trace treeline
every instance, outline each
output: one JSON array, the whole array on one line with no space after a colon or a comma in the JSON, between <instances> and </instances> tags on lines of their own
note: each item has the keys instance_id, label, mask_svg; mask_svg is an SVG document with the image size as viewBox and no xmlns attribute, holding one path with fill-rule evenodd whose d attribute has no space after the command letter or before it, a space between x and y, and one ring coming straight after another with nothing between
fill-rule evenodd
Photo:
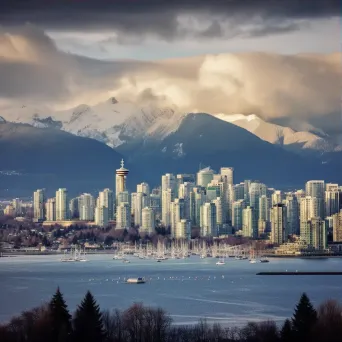
<instances>
[{"instance_id":1,"label":"treeline","mask_svg":"<svg viewBox=\"0 0 342 342\"><path fill-rule=\"evenodd\" d=\"M162 309L145 307L141 304L135 304L124 311L101 311L89 290L73 316L69 313L67 306L59 289L48 304L23 313L18 317L13 318L8 324L0 326L0 342L7 342L146 342L342 342L342 307L338 302L330 300L325 302L315 309L306 294L302 295L291 319L287 319L280 328L272 321L257 323L249 323L241 328L228 328L217 324L209 325L204 319L194 326L173 326L171 317Z\"/></svg>"}]
</instances>

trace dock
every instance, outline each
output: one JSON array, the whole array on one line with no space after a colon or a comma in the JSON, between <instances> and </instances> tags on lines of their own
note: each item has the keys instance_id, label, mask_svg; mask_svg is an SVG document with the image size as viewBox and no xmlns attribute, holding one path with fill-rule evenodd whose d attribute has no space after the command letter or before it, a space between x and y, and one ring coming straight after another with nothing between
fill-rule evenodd
<instances>
[{"instance_id":1,"label":"dock","mask_svg":"<svg viewBox=\"0 0 342 342\"><path fill-rule=\"evenodd\" d=\"M337 275L342 275L342 272L330 271L332 272L299 272L295 271L297 272L260 272L255 275L278 275L293 276L307 276L305 275L314 276L318 276Z\"/></svg>"}]
</instances>

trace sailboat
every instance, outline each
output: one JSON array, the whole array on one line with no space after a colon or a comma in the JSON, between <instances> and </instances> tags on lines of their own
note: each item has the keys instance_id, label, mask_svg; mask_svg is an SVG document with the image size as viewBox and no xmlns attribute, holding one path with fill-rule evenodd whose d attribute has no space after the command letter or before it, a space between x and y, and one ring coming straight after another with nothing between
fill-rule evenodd
<instances>
[{"instance_id":1,"label":"sailboat","mask_svg":"<svg viewBox=\"0 0 342 342\"><path fill-rule=\"evenodd\" d=\"M251 249L250 254L250 263L254 264L258 262L257 261L255 257L255 253L254 249Z\"/></svg>"}]
</instances>

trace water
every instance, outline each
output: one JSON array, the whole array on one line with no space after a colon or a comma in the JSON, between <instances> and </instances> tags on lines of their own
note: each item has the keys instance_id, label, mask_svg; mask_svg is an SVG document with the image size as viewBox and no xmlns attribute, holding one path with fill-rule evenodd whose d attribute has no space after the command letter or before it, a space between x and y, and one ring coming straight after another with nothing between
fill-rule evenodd
<instances>
[{"instance_id":1,"label":"water","mask_svg":"<svg viewBox=\"0 0 342 342\"><path fill-rule=\"evenodd\" d=\"M271 259L270 263L251 264L245 260L226 259L226 265L220 266L215 265L217 259L202 259L195 257L183 260L169 260L158 263L153 260L140 260L132 257L130 264L125 264L118 260L112 260L111 255L88 255L89 262L81 263L61 263L58 256L29 256L0 259L0 321L7 321L14 315L48 301L59 285L71 311L75 309L88 289L92 292L102 309L125 309L135 302L143 302L146 306L162 307L170 314L176 324L195 324L199 318L207 318L208 322L216 321L226 325L240 325L246 322L273 319L280 322L291 316L302 292L306 292L315 305L329 298L342 299L342 276L257 276L256 273L262 271L340 271L342 259ZM122 283L123 278L143 276L149 279L148 283L141 285L130 285Z\"/></svg>"}]
</instances>

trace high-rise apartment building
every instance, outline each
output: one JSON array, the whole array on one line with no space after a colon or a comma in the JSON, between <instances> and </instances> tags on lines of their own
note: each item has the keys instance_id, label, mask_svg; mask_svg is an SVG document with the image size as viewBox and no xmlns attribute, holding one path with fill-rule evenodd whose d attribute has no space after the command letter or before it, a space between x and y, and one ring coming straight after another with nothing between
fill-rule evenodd
<instances>
[{"instance_id":1,"label":"high-rise apartment building","mask_svg":"<svg viewBox=\"0 0 342 342\"><path fill-rule=\"evenodd\" d=\"M216 207L214 203L208 203L208 202L203 204L200 208L200 226L201 236L206 237L213 236L217 236L217 228Z\"/></svg>"},{"instance_id":2,"label":"high-rise apartment building","mask_svg":"<svg viewBox=\"0 0 342 342\"><path fill-rule=\"evenodd\" d=\"M174 236L177 239L185 239L187 240L191 238L191 223L189 220L185 219L182 219L177 223Z\"/></svg>"},{"instance_id":3,"label":"high-rise apartment building","mask_svg":"<svg viewBox=\"0 0 342 342\"><path fill-rule=\"evenodd\" d=\"M225 178L226 183L233 186L234 184L234 168L230 167L222 167L220 170L220 172L221 176Z\"/></svg>"},{"instance_id":4,"label":"high-rise apartment building","mask_svg":"<svg viewBox=\"0 0 342 342\"><path fill-rule=\"evenodd\" d=\"M208 167L201 170L197 173L197 186L206 187L214 178L214 171Z\"/></svg>"},{"instance_id":5,"label":"high-rise apartment building","mask_svg":"<svg viewBox=\"0 0 342 342\"><path fill-rule=\"evenodd\" d=\"M333 215L333 241L336 242L342 242L342 210L340 210L340 212L336 214Z\"/></svg>"},{"instance_id":6,"label":"high-rise apartment building","mask_svg":"<svg viewBox=\"0 0 342 342\"><path fill-rule=\"evenodd\" d=\"M288 194L285 201L287 210L288 234L294 235L298 235L300 234L299 213L299 206L297 198L294 194Z\"/></svg>"},{"instance_id":7,"label":"high-rise apartment building","mask_svg":"<svg viewBox=\"0 0 342 342\"><path fill-rule=\"evenodd\" d=\"M324 218L324 214L325 208L324 209L325 189L325 184L323 180L311 180L306 183L305 192L306 192L306 196L309 196L317 199L314 204L315 208L313 209L315 213L314 217L319 217Z\"/></svg>"},{"instance_id":8,"label":"high-rise apartment building","mask_svg":"<svg viewBox=\"0 0 342 342\"><path fill-rule=\"evenodd\" d=\"M99 207L106 207L108 210L108 220L113 220L114 218L114 200L113 191L107 188L100 192L99 193L98 199L99 201Z\"/></svg>"},{"instance_id":9,"label":"high-rise apartment building","mask_svg":"<svg viewBox=\"0 0 342 342\"><path fill-rule=\"evenodd\" d=\"M45 189L39 189L35 191L33 195L33 201L34 219L36 221L43 221L45 218Z\"/></svg>"},{"instance_id":10,"label":"high-rise apartment building","mask_svg":"<svg viewBox=\"0 0 342 342\"><path fill-rule=\"evenodd\" d=\"M257 210L252 207L248 206L242 211L242 230L243 236L248 237L255 239L258 238L258 227Z\"/></svg>"},{"instance_id":11,"label":"high-rise apartment building","mask_svg":"<svg viewBox=\"0 0 342 342\"><path fill-rule=\"evenodd\" d=\"M121 202L117 207L116 224L116 228L119 229L129 229L131 226L131 216L130 207L129 203L125 202Z\"/></svg>"},{"instance_id":12,"label":"high-rise apartment building","mask_svg":"<svg viewBox=\"0 0 342 342\"><path fill-rule=\"evenodd\" d=\"M142 209L142 222L140 227L139 230L140 233L151 234L155 231L155 214L153 209L149 207L146 207Z\"/></svg>"},{"instance_id":13,"label":"high-rise apartment building","mask_svg":"<svg viewBox=\"0 0 342 342\"><path fill-rule=\"evenodd\" d=\"M324 220L318 217L319 218L312 218L311 221L311 235L312 233L311 242L311 246L317 250L321 251L326 249L327 247L327 232Z\"/></svg>"},{"instance_id":14,"label":"high-rise apartment building","mask_svg":"<svg viewBox=\"0 0 342 342\"><path fill-rule=\"evenodd\" d=\"M79 197L80 213L80 219L83 220L88 221L92 221L94 220L95 206L95 202L94 198L91 194L85 193Z\"/></svg>"},{"instance_id":15,"label":"high-rise apartment building","mask_svg":"<svg viewBox=\"0 0 342 342\"><path fill-rule=\"evenodd\" d=\"M184 199L175 198L173 202L171 202L170 209L170 216L171 236L175 238L175 233L176 227L178 223L181 219L185 219L185 204Z\"/></svg>"},{"instance_id":16,"label":"high-rise apartment building","mask_svg":"<svg viewBox=\"0 0 342 342\"><path fill-rule=\"evenodd\" d=\"M232 213L233 213L232 220L232 224L235 230L235 231L242 230L243 226L242 217L243 209L247 208L246 207L246 204L244 200L242 199L238 200L233 202L233 206Z\"/></svg>"},{"instance_id":17,"label":"high-rise apartment building","mask_svg":"<svg viewBox=\"0 0 342 342\"><path fill-rule=\"evenodd\" d=\"M61 188L56 191L56 221L63 221L68 219L69 218L68 201L68 193L67 189L63 188Z\"/></svg>"},{"instance_id":18,"label":"high-rise apartment building","mask_svg":"<svg viewBox=\"0 0 342 342\"><path fill-rule=\"evenodd\" d=\"M56 221L56 199L54 198L49 198L46 203L46 220L49 221Z\"/></svg>"},{"instance_id":19,"label":"high-rise apartment building","mask_svg":"<svg viewBox=\"0 0 342 342\"><path fill-rule=\"evenodd\" d=\"M95 210L95 224L101 227L105 227L108 225L109 221L109 211L108 207L104 206L100 199L98 197L97 204Z\"/></svg>"},{"instance_id":20,"label":"high-rise apartment building","mask_svg":"<svg viewBox=\"0 0 342 342\"><path fill-rule=\"evenodd\" d=\"M281 244L287 241L288 237L288 232L287 227L288 229L287 220L287 209L285 205L280 203L274 205L271 210L271 239L272 243L277 244Z\"/></svg>"},{"instance_id":21,"label":"high-rise apartment building","mask_svg":"<svg viewBox=\"0 0 342 342\"><path fill-rule=\"evenodd\" d=\"M325 217L328 217L333 215L339 212L340 202L340 192L338 188L334 189L325 191Z\"/></svg>"}]
</instances>

